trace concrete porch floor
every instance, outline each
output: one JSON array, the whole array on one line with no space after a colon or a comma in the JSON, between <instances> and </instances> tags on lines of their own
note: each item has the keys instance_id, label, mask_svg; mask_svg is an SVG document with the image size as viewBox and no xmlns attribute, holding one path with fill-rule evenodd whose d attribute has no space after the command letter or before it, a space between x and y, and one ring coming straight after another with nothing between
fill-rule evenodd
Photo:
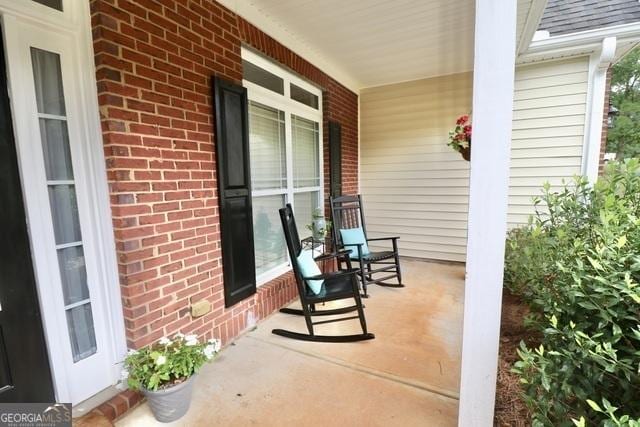
<instances>
[{"instance_id":1,"label":"concrete porch floor","mask_svg":"<svg viewBox=\"0 0 640 427\"><path fill-rule=\"evenodd\" d=\"M452 426L457 424L459 377L461 350L464 266L403 260L403 270L406 288L396 289L370 286L371 298L364 300L368 329L376 335L376 339L359 343L337 344L301 342L272 335L271 329L280 328L306 332L303 318L279 313L272 316L224 350L215 362L204 367L197 378L190 410L181 420L170 424L160 424L155 421L147 404L141 405L115 423L120 427L161 425L204 426L216 425L231 426L334 425L357 426ZM317 326L317 334L358 333L358 320Z\"/></svg>"}]
</instances>

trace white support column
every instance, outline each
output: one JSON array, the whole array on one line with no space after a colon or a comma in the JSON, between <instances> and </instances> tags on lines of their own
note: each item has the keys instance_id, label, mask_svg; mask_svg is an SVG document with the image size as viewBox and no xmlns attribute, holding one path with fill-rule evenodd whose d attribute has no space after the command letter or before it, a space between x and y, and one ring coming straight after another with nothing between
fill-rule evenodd
<instances>
[{"instance_id":1,"label":"white support column","mask_svg":"<svg viewBox=\"0 0 640 427\"><path fill-rule=\"evenodd\" d=\"M516 1L476 0L474 76L473 93L473 135L471 164L464 320L459 417L458 425L462 427L481 426L493 426L500 321L508 191L514 81L515 57Z\"/></svg>"}]
</instances>

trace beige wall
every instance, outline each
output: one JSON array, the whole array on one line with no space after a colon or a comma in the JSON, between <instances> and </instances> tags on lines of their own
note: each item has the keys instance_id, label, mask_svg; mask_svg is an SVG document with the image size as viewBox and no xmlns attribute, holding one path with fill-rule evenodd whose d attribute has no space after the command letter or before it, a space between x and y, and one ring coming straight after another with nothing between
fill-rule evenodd
<instances>
[{"instance_id":1,"label":"beige wall","mask_svg":"<svg viewBox=\"0 0 640 427\"><path fill-rule=\"evenodd\" d=\"M470 112L471 106L472 81L470 73L465 73L368 89L361 91L361 190L364 196L368 232L371 236L384 235L400 235L401 254L409 256L457 261L465 260L469 164L446 145L449 128L458 116Z\"/></svg>"},{"instance_id":2,"label":"beige wall","mask_svg":"<svg viewBox=\"0 0 640 427\"><path fill-rule=\"evenodd\" d=\"M532 197L539 195L542 184L548 180L554 188L562 184L562 180L569 180L575 175L581 173L588 80L588 57L517 67L514 100L514 109L508 220L509 227L513 227L527 222L528 216L534 211L531 201Z\"/></svg>"},{"instance_id":3,"label":"beige wall","mask_svg":"<svg viewBox=\"0 0 640 427\"><path fill-rule=\"evenodd\" d=\"M447 146L448 132L459 115L469 113L471 109L472 74L465 73L362 90L361 96L361 189L365 202L369 236L400 235L401 253L406 256L455 261L465 261L469 164ZM510 227L525 223L529 214L533 213L532 197L539 195L544 180L558 186L562 181L580 173L586 104L588 61L587 57L519 67L516 72L510 190L508 219Z\"/></svg>"}]
</instances>

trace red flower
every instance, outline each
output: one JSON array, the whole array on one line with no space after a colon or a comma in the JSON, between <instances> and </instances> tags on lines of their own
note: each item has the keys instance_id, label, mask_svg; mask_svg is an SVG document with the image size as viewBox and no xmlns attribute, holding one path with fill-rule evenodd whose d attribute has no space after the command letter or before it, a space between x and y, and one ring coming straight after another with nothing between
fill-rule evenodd
<instances>
[{"instance_id":1,"label":"red flower","mask_svg":"<svg viewBox=\"0 0 640 427\"><path fill-rule=\"evenodd\" d=\"M469 116L468 115L464 115L460 117L457 120L456 124L461 125L467 122L469 118Z\"/></svg>"},{"instance_id":2,"label":"red flower","mask_svg":"<svg viewBox=\"0 0 640 427\"><path fill-rule=\"evenodd\" d=\"M463 129L463 130L465 133L466 134L470 134L472 129L471 125L465 125Z\"/></svg>"}]
</instances>

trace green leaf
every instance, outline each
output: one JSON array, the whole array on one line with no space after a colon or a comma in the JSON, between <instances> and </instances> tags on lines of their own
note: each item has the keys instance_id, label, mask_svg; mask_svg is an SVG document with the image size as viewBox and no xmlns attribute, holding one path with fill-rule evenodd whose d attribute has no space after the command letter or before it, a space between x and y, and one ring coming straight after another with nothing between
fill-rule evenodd
<instances>
[{"instance_id":1,"label":"green leaf","mask_svg":"<svg viewBox=\"0 0 640 427\"><path fill-rule=\"evenodd\" d=\"M618 248L622 248L627 243L627 239L626 235L622 235L622 236L618 238L617 245Z\"/></svg>"},{"instance_id":2,"label":"green leaf","mask_svg":"<svg viewBox=\"0 0 640 427\"><path fill-rule=\"evenodd\" d=\"M586 401L590 407L594 410L598 412L603 412L603 411L599 405L594 401L589 399L586 400L588 401Z\"/></svg>"},{"instance_id":3,"label":"green leaf","mask_svg":"<svg viewBox=\"0 0 640 427\"><path fill-rule=\"evenodd\" d=\"M581 416L579 420L577 420L572 418L572 421L576 427L584 427L586 426L586 422L584 418L584 417Z\"/></svg>"},{"instance_id":4,"label":"green leaf","mask_svg":"<svg viewBox=\"0 0 640 427\"><path fill-rule=\"evenodd\" d=\"M597 260L590 257L587 257L587 258L593 267L597 270L603 270L603 268L600 262Z\"/></svg>"}]
</instances>

